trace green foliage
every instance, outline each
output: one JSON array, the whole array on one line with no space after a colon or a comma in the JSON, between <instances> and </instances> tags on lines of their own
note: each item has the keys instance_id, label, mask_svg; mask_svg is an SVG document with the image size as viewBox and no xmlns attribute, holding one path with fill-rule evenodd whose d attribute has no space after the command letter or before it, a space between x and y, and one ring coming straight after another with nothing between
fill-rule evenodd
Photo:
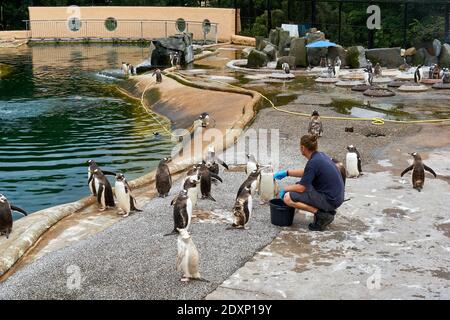
<instances>
[{"instance_id":1,"label":"green foliage","mask_svg":"<svg viewBox=\"0 0 450 320\"><path fill-rule=\"evenodd\" d=\"M349 47L348 50L347 61L351 69L352 68L359 68L359 53L356 47Z\"/></svg>"}]
</instances>

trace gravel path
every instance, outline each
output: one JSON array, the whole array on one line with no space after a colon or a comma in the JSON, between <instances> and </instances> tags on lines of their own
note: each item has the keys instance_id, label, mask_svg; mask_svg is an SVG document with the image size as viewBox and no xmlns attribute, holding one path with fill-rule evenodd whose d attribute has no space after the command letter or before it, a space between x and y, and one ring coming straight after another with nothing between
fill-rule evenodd
<instances>
[{"instance_id":1,"label":"gravel path","mask_svg":"<svg viewBox=\"0 0 450 320\"><path fill-rule=\"evenodd\" d=\"M210 283L200 282L180 283L181 274L175 270L176 248L176 236L162 237L173 229L171 199L180 188L179 180L172 190L169 198L152 200L144 207L144 212L132 215L100 233L59 251L48 254L20 270L0 285L0 299L201 299L213 290L276 236L280 229L271 225L268 205L257 205L249 230L227 230L236 191L246 175L241 172L221 172L224 183L213 187L213 195L218 201L199 200L200 218L195 219L190 229L194 241L200 253L200 268L202 275ZM324 121L324 136L320 141L320 149L343 161L346 144L355 144L363 155L363 165L374 162L378 150L400 135L407 135L419 129L412 126L399 126L388 124L380 127L370 126L362 122ZM308 119L287 115L271 109L262 109L250 128L271 128L280 129L280 162L284 168L302 167L306 161L298 154L300 136L306 132ZM67 285L70 274L66 271L71 264L81 269L82 280L80 289L69 289ZM283 108L310 113L314 108L323 114L334 115L332 110L318 106L292 104ZM355 133L344 133L345 126L354 126ZM243 151L237 154L237 163L244 163ZM366 137L366 133L383 133L381 137ZM276 160L260 156L260 160L265 163Z\"/></svg>"}]
</instances>

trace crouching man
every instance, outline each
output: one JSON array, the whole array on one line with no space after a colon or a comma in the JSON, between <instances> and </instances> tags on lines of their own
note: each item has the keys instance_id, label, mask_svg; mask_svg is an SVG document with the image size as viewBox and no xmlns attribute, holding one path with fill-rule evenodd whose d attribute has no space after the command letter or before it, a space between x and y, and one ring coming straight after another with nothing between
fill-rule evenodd
<instances>
[{"instance_id":1,"label":"crouching man","mask_svg":"<svg viewBox=\"0 0 450 320\"><path fill-rule=\"evenodd\" d=\"M302 179L295 184L287 186L280 191L280 197L288 206L314 213L314 222L309 224L309 229L313 231L323 231L334 219L336 213L336 209L344 202L344 183L340 172L329 156L322 152L317 151L318 147L317 136L313 135L305 135L301 137L300 148L301 153L308 161L304 169L292 170L283 170L275 173L274 178L280 180L288 176L297 177Z\"/></svg>"}]
</instances>

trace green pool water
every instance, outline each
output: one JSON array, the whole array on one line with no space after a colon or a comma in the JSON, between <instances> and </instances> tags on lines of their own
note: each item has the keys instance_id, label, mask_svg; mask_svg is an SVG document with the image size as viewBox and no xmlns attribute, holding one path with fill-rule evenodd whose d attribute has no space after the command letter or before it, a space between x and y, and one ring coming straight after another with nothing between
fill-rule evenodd
<instances>
[{"instance_id":1,"label":"green pool water","mask_svg":"<svg viewBox=\"0 0 450 320\"><path fill-rule=\"evenodd\" d=\"M77 200L88 194L86 160L94 159L105 169L124 172L129 181L155 168L160 158L170 154L172 143L168 137L154 139L153 132L162 132L158 124L147 115L135 101L128 100L118 93L115 88L121 77L120 66L123 60L135 65L148 58L148 48L129 45L60 45L37 45L25 48L0 51L0 64L8 66L9 74L0 80L0 192L6 195L12 202L30 212L52 206Z\"/></svg>"}]
</instances>

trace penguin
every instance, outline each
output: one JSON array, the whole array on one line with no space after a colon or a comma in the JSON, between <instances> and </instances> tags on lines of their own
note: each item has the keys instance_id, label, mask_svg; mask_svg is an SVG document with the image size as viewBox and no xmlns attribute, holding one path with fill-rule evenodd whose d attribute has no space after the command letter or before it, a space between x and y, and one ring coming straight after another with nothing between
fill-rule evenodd
<instances>
[{"instance_id":1,"label":"penguin","mask_svg":"<svg viewBox=\"0 0 450 320\"><path fill-rule=\"evenodd\" d=\"M87 161L88 167L88 183L91 193L93 196L97 196L98 185L96 185L96 180L91 178L92 175L96 169L101 169L93 159ZM116 173L104 170L99 170L98 175L102 174L105 175L111 175L116 176Z\"/></svg>"},{"instance_id":2,"label":"penguin","mask_svg":"<svg viewBox=\"0 0 450 320\"><path fill-rule=\"evenodd\" d=\"M156 140L160 140L161 138L161 134L158 132L154 132L153 134L153 138Z\"/></svg>"},{"instance_id":3,"label":"penguin","mask_svg":"<svg viewBox=\"0 0 450 320\"><path fill-rule=\"evenodd\" d=\"M232 225L232 228L244 229L248 229L248 225L252 212L253 207L253 202L251 192L251 187L244 187L240 194L238 196L234 205L233 210L234 221Z\"/></svg>"},{"instance_id":4,"label":"penguin","mask_svg":"<svg viewBox=\"0 0 450 320\"><path fill-rule=\"evenodd\" d=\"M372 74L371 69L365 68L364 71L365 72L364 75L364 80L366 85L371 86L372 86L373 82L373 72Z\"/></svg>"},{"instance_id":5,"label":"penguin","mask_svg":"<svg viewBox=\"0 0 450 320\"><path fill-rule=\"evenodd\" d=\"M346 173L346 169L343 163L338 160L334 158L331 158L332 162L333 161L340 172L345 186L346 182L346 178L347 174Z\"/></svg>"},{"instance_id":6,"label":"penguin","mask_svg":"<svg viewBox=\"0 0 450 320\"><path fill-rule=\"evenodd\" d=\"M361 175L362 174L362 170L361 157L359 151L353 145L349 145L347 148L348 151L346 155L346 163L347 177L357 177Z\"/></svg>"},{"instance_id":7,"label":"penguin","mask_svg":"<svg viewBox=\"0 0 450 320\"><path fill-rule=\"evenodd\" d=\"M412 165L408 167L401 173L401 177L408 172L408 171L413 170L412 175L412 180L413 188L419 191L420 192L424 185L425 179L425 170L431 173L436 178L437 176L433 169L427 166L423 163L420 155L416 152L409 154L414 157L414 161Z\"/></svg>"},{"instance_id":8,"label":"penguin","mask_svg":"<svg viewBox=\"0 0 450 320\"><path fill-rule=\"evenodd\" d=\"M124 62L122 62L122 70L125 76L127 76L129 72L128 64Z\"/></svg>"},{"instance_id":9,"label":"penguin","mask_svg":"<svg viewBox=\"0 0 450 320\"><path fill-rule=\"evenodd\" d=\"M339 76L340 68L342 64L342 62L339 56L338 55L335 59L334 64L335 73L334 71L335 77L338 77Z\"/></svg>"},{"instance_id":10,"label":"penguin","mask_svg":"<svg viewBox=\"0 0 450 320\"><path fill-rule=\"evenodd\" d=\"M172 232L166 235L176 234L179 229L183 229L187 230L189 228L191 221L193 208L192 203L188 195L188 191L183 189L182 189L176 197L172 201L170 205L174 207L173 212L174 228Z\"/></svg>"},{"instance_id":11,"label":"penguin","mask_svg":"<svg viewBox=\"0 0 450 320\"><path fill-rule=\"evenodd\" d=\"M260 167L260 165L253 155L252 154L248 154L246 155L247 157L246 172L247 176L249 176L252 172Z\"/></svg>"},{"instance_id":12,"label":"penguin","mask_svg":"<svg viewBox=\"0 0 450 320\"><path fill-rule=\"evenodd\" d=\"M203 112L201 115L200 113L199 120L203 121L202 122L202 126L203 128L207 128L209 126L210 122L210 116L207 112Z\"/></svg>"},{"instance_id":13,"label":"penguin","mask_svg":"<svg viewBox=\"0 0 450 320\"><path fill-rule=\"evenodd\" d=\"M152 76L155 76L156 74L156 81L157 83L161 83L162 81L162 76L161 71L160 69L156 69L153 73Z\"/></svg>"},{"instance_id":14,"label":"penguin","mask_svg":"<svg viewBox=\"0 0 450 320\"><path fill-rule=\"evenodd\" d=\"M441 77L441 67L440 69L439 65L434 65L432 73L432 75L431 79L440 79Z\"/></svg>"},{"instance_id":15,"label":"penguin","mask_svg":"<svg viewBox=\"0 0 450 320\"><path fill-rule=\"evenodd\" d=\"M217 157L215 153L215 149L213 145L209 145L207 149L207 153L205 161L207 166L210 170L212 173L219 174L219 164L223 166L224 168L228 170L229 168L227 164L221 159Z\"/></svg>"},{"instance_id":16,"label":"penguin","mask_svg":"<svg viewBox=\"0 0 450 320\"><path fill-rule=\"evenodd\" d=\"M443 68L443 73L442 77L443 83L450 83L450 74L449 69L445 68Z\"/></svg>"},{"instance_id":17,"label":"penguin","mask_svg":"<svg viewBox=\"0 0 450 320\"><path fill-rule=\"evenodd\" d=\"M131 211L136 211L140 212L143 210L136 208L136 201L132 194L131 189L127 181L122 173L118 173L116 176L115 187L115 193L118 203L118 207L123 210L124 214L123 217L128 217Z\"/></svg>"},{"instance_id":18,"label":"penguin","mask_svg":"<svg viewBox=\"0 0 450 320\"><path fill-rule=\"evenodd\" d=\"M431 65L428 71L428 78L431 79L433 78L434 69L436 65L437 64L433 64L432 67Z\"/></svg>"},{"instance_id":19,"label":"penguin","mask_svg":"<svg viewBox=\"0 0 450 320\"><path fill-rule=\"evenodd\" d=\"M260 176L262 168L260 167L257 169L253 170L247 178L241 185L238 190L236 199L237 198L238 198L241 193L243 189L247 187L250 188L252 194L254 194L257 189L260 182Z\"/></svg>"},{"instance_id":20,"label":"penguin","mask_svg":"<svg viewBox=\"0 0 450 320\"><path fill-rule=\"evenodd\" d=\"M172 180L169 168L167 164L171 161L171 157L165 157L160 161L157 169L155 178L156 182L156 188L158 192L158 196L163 198L167 196L168 195L172 185Z\"/></svg>"},{"instance_id":21,"label":"penguin","mask_svg":"<svg viewBox=\"0 0 450 320\"><path fill-rule=\"evenodd\" d=\"M288 63L284 62L281 66L282 70L287 74L291 73L290 72L290 68Z\"/></svg>"},{"instance_id":22,"label":"penguin","mask_svg":"<svg viewBox=\"0 0 450 320\"><path fill-rule=\"evenodd\" d=\"M327 74L328 78L334 78L335 74L335 70L333 65L329 64L327 70Z\"/></svg>"},{"instance_id":23,"label":"penguin","mask_svg":"<svg viewBox=\"0 0 450 320\"><path fill-rule=\"evenodd\" d=\"M29 215L26 211L18 207L11 204L6 197L2 194L0 194L0 235L5 235L7 239L8 239L11 232L12 231L13 223L12 211L16 211L21 213L25 216Z\"/></svg>"},{"instance_id":24,"label":"penguin","mask_svg":"<svg viewBox=\"0 0 450 320\"><path fill-rule=\"evenodd\" d=\"M416 69L414 75L414 81L415 83L419 83L423 77L423 71L422 69L423 65L419 65Z\"/></svg>"},{"instance_id":25,"label":"penguin","mask_svg":"<svg viewBox=\"0 0 450 320\"><path fill-rule=\"evenodd\" d=\"M197 280L201 281L210 282L207 280L202 278L199 271L199 254L197 249L189 233L186 229L178 229L179 235L177 241L177 254L176 265L177 271L182 271L183 275L180 281L187 282L193 280Z\"/></svg>"},{"instance_id":26,"label":"penguin","mask_svg":"<svg viewBox=\"0 0 450 320\"><path fill-rule=\"evenodd\" d=\"M369 73L373 74L373 65L371 61L369 60L367 60L367 64L366 69L367 69Z\"/></svg>"},{"instance_id":27,"label":"penguin","mask_svg":"<svg viewBox=\"0 0 450 320\"><path fill-rule=\"evenodd\" d=\"M97 187L98 185L97 196L97 201L101 206L100 211L104 211L109 207L115 207L114 198L112 188L109 182L105 176L100 169L95 169L90 179L90 180L94 179Z\"/></svg>"},{"instance_id":28,"label":"penguin","mask_svg":"<svg viewBox=\"0 0 450 320\"><path fill-rule=\"evenodd\" d=\"M375 67L374 68L374 73L375 77L381 77L382 75L382 69L379 63L376 63Z\"/></svg>"},{"instance_id":29,"label":"penguin","mask_svg":"<svg viewBox=\"0 0 450 320\"><path fill-rule=\"evenodd\" d=\"M257 188L258 190L260 200L260 204L264 204L275 197L278 192L278 184L276 184L274 177L273 169L270 165L269 170L261 170L260 175L259 184Z\"/></svg>"},{"instance_id":30,"label":"penguin","mask_svg":"<svg viewBox=\"0 0 450 320\"><path fill-rule=\"evenodd\" d=\"M223 181L218 175L210 171L206 164L202 163L199 168L200 182L200 190L202 195L202 199L209 199L213 201L217 201L212 197L211 193L211 190L212 178L214 178L222 183Z\"/></svg>"},{"instance_id":31,"label":"penguin","mask_svg":"<svg viewBox=\"0 0 450 320\"><path fill-rule=\"evenodd\" d=\"M318 111L314 110L312 113L309 124L308 129L308 133L320 137L323 135L323 126Z\"/></svg>"}]
</instances>

